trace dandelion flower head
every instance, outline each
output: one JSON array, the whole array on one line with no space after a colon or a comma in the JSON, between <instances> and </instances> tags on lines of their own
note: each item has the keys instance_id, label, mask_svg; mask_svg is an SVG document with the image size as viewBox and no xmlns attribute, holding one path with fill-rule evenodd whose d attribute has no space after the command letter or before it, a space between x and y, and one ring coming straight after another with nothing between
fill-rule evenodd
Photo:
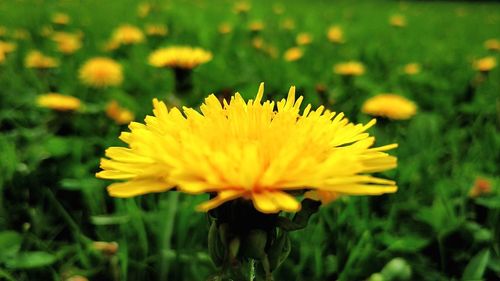
<instances>
[{"instance_id":1,"label":"dandelion flower head","mask_svg":"<svg viewBox=\"0 0 500 281\"><path fill-rule=\"evenodd\" d=\"M107 106L106 107L106 115L120 125L130 123L134 118L134 114L130 111L120 106L117 101L113 100L114 101L109 102Z\"/></svg>"},{"instance_id":2,"label":"dandelion flower head","mask_svg":"<svg viewBox=\"0 0 500 281\"><path fill-rule=\"evenodd\" d=\"M113 33L111 41L121 45L130 45L140 43L144 41L144 35L141 30L137 27L132 25L126 24L117 28Z\"/></svg>"},{"instance_id":3,"label":"dandelion flower head","mask_svg":"<svg viewBox=\"0 0 500 281\"><path fill-rule=\"evenodd\" d=\"M327 37L330 42L339 44L344 43L344 37L342 28L339 26L332 26L328 29L327 33Z\"/></svg>"},{"instance_id":4,"label":"dandelion flower head","mask_svg":"<svg viewBox=\"0 0 500 281\"><path fill-rule=\"evenodd\" d=\"M374 147L375 138L365 132L375 124L375 119L364 125L350 123L342 113L329 112L322 106L314 110L310 105L300 110L303 97L295 98L295 87L291 87L287 98L279 101L263 101L264 88L262 83L255 98L246 102L238 92L229 101L225 100L221 103L215 95L210 95L200 107L200 111L184 107L182 111L176 108L167 109L165 103L154 99L154 116L146 116L144 124L133 122L129 125L130 132L123 132L120 137L129 147L112 147L106 150L106 159L101 160L101 170L96 177L124 181L111 184L107 189L111 196L128 197L155 192L163 192L175 187L179 191L192 194L211 193L213 198L197 207L202 211L207 211L228 201L240 198L252 201L255 208L262 213L276 213L280 211L297 211L302 207L290 191L319 191L327 193L358 195L376 195L393 192L397 189L395 182L369 175L374 172L379 172L396 167L396 158L384 152L396 148L396 144Z\"/></svg>"},{"instance_id":5,"label":"dandelion flower head","mask_svg":"<svg viewBox=\"0 0 500 281\"><path fill-rule=\"evenodd\" d=\"M397 120L404 120L409 119L416 114L417 108L415 103L399 95L393 94L380 94L376 96L369 99L363 104L362 108L362 112L374 116L379 116Z\"/></svg>"},{"instance_id":6,"label":"dandelion flower head","mask_svg":"<svg viewBox=\"0 0 500 281\"><path fill-rule=\"evenodd\" d=\"M78 98L57 93L50 93L41 95L37 98L37 102L38 106L58 111L74 111L79 109L81 105L81 101Z\"/></svg>"},{"instance_id":7,"label":"dandelion flower head","mask_svg":"<svg viewBox=\"0 0 500 281\"><path fill-rule=\"evenodd\" d=\"M297 47L293 47L289 49L284 53L284 59L287 61L296 61L303 57L303 51L301 48Z\"/></svg>"},{"instance_id":8,"label":"dandelion flower head","mask_svg":"<svg viewBox=\"0 0 500 281\"><path fill-rule=\"evenodd\" d=\"M488 72L495 68L497 64L496 58L491 56L488 56L474 61L473 65L474 69L475 69L482 72Z\"/></svg>"},{"instance_id":9,"label":"dandelion flower head","mask_svg":"<svg viewBox=\"0 0 500 281\"><path fill-rule=\"evenodd\" d=\"M149 57L149 62L152 66L157 67L168 67L175 68L190 69L194 68L199 65L207 62L212 59L212 54L209 52L201 48L196 48L185 46L175 46L169 47L161 48L151 53Z\"/></svg>"},{"instance_id":10,"label":"dandelion flower head","mask_svg":"<svg viewBox=\"0 0 500 281\"><path fill-rule=\"evenodd\" d=\"M347 62L336 64L334 67L334 72L341 75L348 76L359 76L365 73L365 68L363 64L359 62L353 61L349 61L351 62Z\"/></svg>"},{"instance_id":11,"label":"dandelion flower head","mask_svg":"<svg viewBox=\"0 0 500 281\"><path fill-rule=\"evenodd\" d=\"M65 32L57 32L52 35L52 39L57 45L58 51L65 54L71 54L75 52L79 49L81 48L82 43L79 35Z\"/></svg>"},{"instance_id":12,"label":"dandelion flower head","mask_svg":"<svg viewBox=\"0 0 500 281\"><path fill-rule=\"evenodd\" d=\"M85 62L79 71L79 77L82 82L86 85L97 88L104 88L110 86L116 86L121 84L123 80L122 68L120 64L112 59L104 57L95 57Z\"/></svg>"},{"instance_id":13,"label":"dandelion flower head","mask_svg":"<svg viewBox=\"0 0 500 281\"><path fill-rule=\"evenodd\" d=\"M58 60L52 57L44 55L44 54L39 51L32 51L30 52L29 52L25 59L25 66L28 68L34 68L43 69L54 68L58 66L59 64Z\"/></svg>"}]
</instances>

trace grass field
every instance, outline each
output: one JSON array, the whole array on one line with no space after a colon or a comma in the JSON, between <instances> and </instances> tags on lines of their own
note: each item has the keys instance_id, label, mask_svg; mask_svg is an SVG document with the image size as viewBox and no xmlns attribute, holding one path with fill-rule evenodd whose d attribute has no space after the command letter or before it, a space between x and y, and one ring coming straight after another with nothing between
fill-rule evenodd
<instances>
[{"instance_id":1,"label":"grass field","mask_svg":"<svg viewBox=\"0 0 500 281\"><path fill-rule=\"evenodd\" d=\"M0 280L208 280L218 272L208 253L207 236L210 224L205 213L196 211L196 206L207 199L207 195L192 196L177 192L149 194L127 199L111 198L105 190L110 181L95 178L106 147L124 145L118 138L121 131L127 131L127 124L119 125L106 114L108 103L113 100L134 115L137 122L152 114L152 98L159 98L169 105L198 107L210 93L226 99L238 91L246 99L254 98L260 82L265 82L265 98L273 100L284 98L290 86L295 85L304 102L345 113L349 121L367 123L372 117L362 111L362 105L369 98L381 93L393 93L406 97L418 106L417 114L406 120L381 119L369 132L375 136L377 146L398 142L399 147L389 153L398 157L398 167L380 174L397 182L398 192L380 196L343 196L319 209L305 229L291 233L291 253L273 275L276 280L500 280L500 73L498 67L480 71L473 67L475 61L485 57L499 60L499 46L486 48L485 40L500 38L500 4L492 2L386 1L253 1L247 6L229 1L192 1L182 0L140 2L135 0L89 1L22 0L18 1L0 1L0 42L15 43L15 50L7 51L0 45ZM178 91L173 70L156 68L148 64L148 55L157 48L176 45L189 45L210 51L214 58L192 70L192 88ZM79 75L80 68L88 59L99 56L112 58L123 67L123 83L97 89L84 84ZM145 35L141 43L108 48L113 29L125 24L133 25L146 32L149 24L161 24L168 28L167 34ZM51 110L36 103L40 95L52 92L77 97L82 104L76 112ZM26 67L26 57L34 49L57 59L57 67L41 69ZM81 47L64 55L58 48L53 35L61 30L75 35ZM343 76L333 72L334 65L348 61L360 61L366 70L359 76ZM296 46L298 33L305 33L313 39L299 46L303 56L293 62L283 58L285 51ZM343 42L333 43L327 39L327 30L335 24L343 33ZM404 67L411 63L419 64L419 71L408 74ZM400 16L402 24L389 23L392 16ZM67 14L69 22L56 18L57 13ZM262 30L248 30L257 22L263 25ZM228 32L220 32L220 24L225 24Z\"/></svg>"}]
</instances>

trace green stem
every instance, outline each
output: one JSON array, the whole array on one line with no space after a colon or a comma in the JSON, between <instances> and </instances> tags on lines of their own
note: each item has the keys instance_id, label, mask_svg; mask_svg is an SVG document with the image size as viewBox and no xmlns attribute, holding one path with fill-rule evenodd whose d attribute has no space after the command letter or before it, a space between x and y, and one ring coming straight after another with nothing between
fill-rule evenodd
<instances>
[{"instance_id":1,"label":"green stem","mask_svg":"<svg viewBox=\"0 0 500 281\"><path fill-rule=\"evenodd\" d=\"M250 259L249 266L249 280L251 281L255 280L255 261L254 259Z\"/></svg>"},{"instance_id":2,"label":"green stem","mask_svg":"<svg viewBox=\"0 0 500 281\"><path fill-rule=\"evenodd\" d=\"M169 256L168 254L171 249L171 240L173 232L173 228L175 220L175 216L177 209L179 194L178 192L171 192L168 199L167 203L168 205L165 211L164 219L163 236L163 240L161 241L162 249L161 253L160 270L160 280L167 280L169 269Z\"/></svg>"}]
</instances>

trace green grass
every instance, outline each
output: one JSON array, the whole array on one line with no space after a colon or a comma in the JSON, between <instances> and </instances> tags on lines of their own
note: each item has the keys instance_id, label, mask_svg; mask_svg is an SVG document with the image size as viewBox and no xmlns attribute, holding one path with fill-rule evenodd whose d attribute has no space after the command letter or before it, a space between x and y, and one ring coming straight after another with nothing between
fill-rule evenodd
<instances>
[{"instance_id":1,"label":"green grass","mask_svg":"<svg viewBox=\"0 0 500 281\"><path fill-rule=\"evenodd\" d=\"M467 100L469 85L477 75L470 65L473 60L490 54L500 60L499 54L485 50L483 43L486 39L500 38L500 5L496 3L363 1L275 1L285 6L284 15L276 15L267 1L254 1L247 17L233 13L231 1L151 1L155 8L147 19L137 18L135 0L93 1L0 1L0 24L11 30L21 27L31 31L31 39L17 42L18 47L0 67L0 280L62 280L74 274L85 275L90 280L204 280L217 271L207 252L208 221L205 214L196 212L194 207L208 197L171 193L147 195L131 199L113 199L106 194L105 186L110 183L94 178L106 146L121 145L117 137L126 127L113 124L102 111L111 98L133 110L138 121L151 112L153 97L172 100L173 78L169 71L155 69L147 64L148 53L160 46L186 44L203 47L213 52L214 59L194 71L194 91L187 97L180 96L181 103L197 107L207 94L240 91L245 98L253 97L260 82L265 82L267 99L284 97L290 85L295 85L306 101L318 106L322 99L315 90L317 84L325 85L332 110L345 112L351 121L366 122L371 118L359 112L362 102L377 93L394 92L414 100L419 105L419 113L409 121L382 121L371 130L380 145L397 142L398 169L383 174L398 181L399 191L391 196L342 198L320 210L311 220L307 229L292 233L292 253L275 274L276 280L366 280L395 258L402 257L413 271L410 280L494 280L500 278L500 94L500 71L496 68L474 89L472 98ZM86 59L103 54L114 58L124 66L125 80L122 86L98 91L87 88L78 81L78 68ZM149 22L168 24L169 36L109 53L101 52L101 47L118 24L129 23L142 27ZM72 56L59 55L50 40L38 34L43 25L50 25L50 15L59 11L68 13L73 20L65 29L70 31L83 30L84 46ZM50 91L56 91L81 98L88 108L85 112L61 114L36 107L36 96ZM32 48L60 58L61 67L40 73L23 67L24 56ZM260 37L280 51L277 59L251 47L252 36L245 27L251 20L262 20L266 26ZM280 55L293 45L296 34L302 31L311 32L315 41L305 48L304 58L296 62L285 62ZM366 74L349 82L332 73L333 64L348 60L361 60L367 68ZM474 199L466 196L477 176L489 178L493 186L492 194ZM342 45L334 45L326 40L326 29L334 23L344 28L346 42ZM117 241L120 250L111 257L91 248L92 241ZM388 25L388 17L396 13L406 15L408 27L398 29ZM414 76L403 75L400 68L411 61L421 63L423 72ZM230 22L234 28L232 34L220 35L216 29L221 22ZM293 18L296 30L288 31L278 28L284 18ZM383 273L386 277L392 269L386 267ZM2 40L12 41L7 34Z\"/></svg>"}]
</instances>

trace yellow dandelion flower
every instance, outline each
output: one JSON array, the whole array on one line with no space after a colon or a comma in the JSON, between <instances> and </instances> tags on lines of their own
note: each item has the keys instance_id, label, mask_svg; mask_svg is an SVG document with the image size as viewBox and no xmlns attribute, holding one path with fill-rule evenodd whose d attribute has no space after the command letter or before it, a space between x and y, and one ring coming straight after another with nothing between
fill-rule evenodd
<instances>
[{"instance_id":1,"label":"yellow dandelion flower","mask_svg":"<svg viewBox=\"0 0 500 281\"><path fill-rule=\"evenodd\" d=\"M198 206L198 210L205 211L215 208L227 201L239 198L251 200L256 209L263 213L276 213L280 211L298 211L302 206L290 192L311 190L339 194L362 195L375 195L394 192L398 189L394 181L373 177L369 173L384 171L396 167L396 158L384 152L394 148L396 144L373 148L375 138L365 132L376 123L374 119L365 125L350 123L343 115L328 111L322 106L314 110L308 104L300 114L300 106L304 97L295 98L295 87L291 87L287 98L276 103L272 101L262 102L264 89L262 83L255 99L245 102L238 92L228 101L221 103L215 95L210 95L201 106L199 112L191 108L183 108L183 112L176 108L167 109L165 103L153 99L154 115L146 117L145 124L133 122L129 125L131 131L122 133L120 137L130 147L112 147L106 150L107 159L101 159L101 171L95 175L99 178L126 181L110 184L108 191L113 197L130 197L149 193L166 191L174 187L179 191L192 194L210 193L218 196Z\"/></svg>"},{"instance_id":2,"label":"yellow dandelion flower","mask_svg":"<svg viewBox=\"0 0 500 281\"><path fill-rule=\"evenodd\" d=\"M48 56L45 55L39 51L33 51L29 52L25 59L25 66L28 68L34 68L45 69L58 67L59 63L55 58Z\"/></svg>"},{"instance_id":3,"label":"yellow dandelion flower","mask_svg":"<svg viewBox=\"0 0 500 281\"><path fill-rule=\"evenodd\" d=\"M254 37L251 42L253 47L256 49L262 49L265 45L264 39L261 37Z\"/></svg>"},{"instance_id":4,"label":"yellow dandelion flower","mask_svg":"<svg viewBox=\"0 0 500 281\"><path fill-rule=\"evenodd\" d=\"M87 60L79 70L79 77L82 82L86 85L97 88L104 88L110 86L116 86L121 84L123 80L122 66L117 62L109 58L103 57L98 57Z\"/></svg>"},{"instance_id":5,"label":"yellow dandelion flower","mask_svg":"<svg viewBox=\"0 0 500 281\"><path fill-rule=\"evenodd\" d=\"M488 72L495 68L497 64L496 58L491 56L489 56L477 60L473 62L473 65L474 69L475 69L482 72Z\"/></svg>"},{"instance_id":6,"label":"yellow dandelion flower","mask_svg":"<svg viewBox=\"0 0 500 281\"><path fill-rule=\"evenodd\" d=\"M151 53L149 57L149 64L156 67L168 67L175 68L190 69L194 68L199 65L207 62L212 59L212 54L209 52L201 48L195 48L187 46L175 46L171 47L161 48Z\"/></svg>"},{"instance_id":7,"label":"yellow dandelion flower","mask_svg":"<svg viewBox=\"0 0 500 281\"><path fill-rule=\"evenodd\" d=\"M303 51L301 48L297 47L293 47L289 49L284 53L284 59L287 61L296 61L303 57Z\"/></svg>"},{"instance_id":8,"label":"yellow dandelion flower","mask_svg":"<svg viewBox=\"0 0 500 281\"><path fill-rule=\"evenodd\" d=\"M148 16L151 11L152 7L150 3L144 2L145 3L140 3L137 8L137 14L140 18L144 18Z\"/></svg>"},{"instance_id":9,"label":"yellow dandelion flower","mask_svg":"<svg viewBox=\"0 0 500 281\"><path fill-rule=\"evenodd\" d=\"M113 51L119 48L121 43L117 42L111 40L107 42L106 42L103 49L108 52Z\"/></svg>"},{"instance_id":10,"label":"yellow dandelion flower","mask_svg":"<svg viewBox=\"0 0 500 281\"><path fill-rule=\"evenodd\" d=\"M491 182L487 179L479 177L475 180L474 184L469 191L469 197L473 198L488 194L492 192L492 186Z\"/></svg>"},{"instance_id":11,"label":"yellow dandelion flower","mask_svg":"<svg viewBox=\"0 0 500 281\"><path fill-rule=\"evenodd\" d=\"M121 107L117 102L113 100L113 101L109 102L107 106L106 107L106 115L120 125L130 123L134 118L134 114L130 111L126 109Z\"/></svg>"},{"instance_id":12,"label":"yellow dandelion flower","mask_svg":"<svg viewBox=\"0 0 500 281\"><path fill-rule=\"evenodd\" d=\"M312 43L312 38L311 34L304 32L300 33L296 36L296 41L297 45L307 45L311 43Z\"/></svg>"},{"instance_id":13,"label":"yellow dandelion flower","mask_svg":"<svg viewBox=\"0 0 500 281\"><path fill-rule=\"evenodd\" d=\"M41 95L37 98L37 102L38 106L58 111L73 111L78 110L81 106L81 102L78 98L57 93L50 93Z\"/></svg>"},{"instance_id":14,"label":"yellow dandelion flower","mask_svg":"<svg viewBox=\"0 0 500 281\"><path fill-rule=\"evenodd\" d=\"M348 76L359 76L365 73L365 68L363 64L359 62L354 61L350 61L348 62L340 63L335 65L334 68L334 72L341 75Z\"/></svg>"},{"instance_id":15,"label":"yellow dandelion flower","mask_svg":"<svg viewBox=\"0 0 500 281\"><path fill-rule=\"evenodd\" d=\"M285 11L285 7L281 4L275 4L273 7L273 12L277 15L282 15Z\"/></svg>"},{"instance_id":16,"label":"yellow dandelion flower","mask_svg":"<svg viewBox=\"0 0 500 281\"><path fill-rule=\"evenodd\" d=\"M264 23L262 21L258 20L249 22L248 29L253 32L258 32L263 30L264 28Z\"/></svg>"},{"instance_id":17,"label":"yellow dandelion flower","mask_svg":"<svg viewBox=\"0 0 500 281\"><path fill-rule=\"evenodd\" d=\"M56 41L58 51L64 54L72 54L81 48L82 43L81 42L80 36L75 34L64 32L57 32L52 35L52 39L55 43Z\"/></svg>"},{"instance_id":18,"label":"yellow dandelion flower","mask_svg":"<svg viewBox=\"0 0 500 281\"><path fill-rule=\"evenodd\" d=\"M5 54L13 52L15 49L16 51L17 45L15 43L3 41L0 40L0 50L4 52Z\"/></svg>"},{"instance_id":19,"label":"yellow dandelion flower","mask_svg":"<svg viewBox=\"0 0 500 281\"><path fill-rule=\"evenodd\" d=\"M408 63L410 64L406 64L403 69L404 73L406 73L408 75L414 75L420 73L421 69L421 65L417 63Z\"/></svg>"},{"instance_id":20,"label":"yellow dandelion flower","mask_svg":"<svg viewBox=\"0 0 500 281\"><path fill-rule=\"evenodd\" d=\"M163 37L167 35L168 33L168 28L166 25L162 24L148 24L147 26L146 24L145 30L146 34L150 36Z\"/></svg>"},{"instance_id":21,"label":"yellow dandelion flower","mask_svg":"<svg viewBox=\"0 0 500 281\"><path fill-rule=\"evenodd\" d=\"M231 33L233 28L232 27L229 23L221 23L218 27L218 32L221 34L227 34Z\"/></svg>"},{"instance_id":22,"label":"yellow dandelion flower","mask_svg":"<svg viewBox=\"0 0 500 281\"><path fill-rule=\"evenodd\" d=\"M390 17L389 21L390 25L395 27L399 27L401 28L406 26L407 22L406 23L406 18L402 15L394 15Z\"/></svg>"},{"instance_id":23,"label":"yellow dandelion flower","mask_svg":"<svg viewBox=\"0 0 500 281\"><path fill-rule=\"evenodd\" d=\"M285 19L281 22L281 28L287 30L294 30L295 28L295 21L293 19L289 18Z\"/></svg>"},{"instance_id":24,"label":"yellow dandelion flower","mask_svg":"<svg viewBox=\"0 0 500 281\"><path fill-rule=\"evenodd\" d=\"M111 41L115 42L121 45L130 45L140 43L144 41L144 35L141 30L137 27L132 25L126 24L121 26L120 26L116 29L114 31L112 35Z\"/></svg>"},{"instance_id":25,"label":"yellow dandelion flower","mask_svg":"<svg viewBox=\"0 0 500 281\"><path fill-rule=\"evenodd\" d=\"M500 51L500 40L496 39L489 39L484 42L484 45L487 50L494 51Z\"/></svg>"},{"instance_id":26,"label":"yellow dandelion flower","mask_svg":"<svg viewBox=\"0 0 500 281\"><path fill-rule=\"evenodd\" d=\"M52 27L53 26L46 25L44 26L42 26L40 31L40 35L42 35L44 37L48 37L52 35L54 31Z\"/></svg>"},{"instance_id":27,"label":"yellow dandelion flower","mask_svg":"<svg viewBox=\"0 0 500 281\"><path fill-rule=\"evenodd\" d=\"M327 32L327 37L329 41L333 43L340 44L344 43L343 31L341 27L336 25L330 27Z\"/></svg>"},{"instance_id":28,"label":"yellow dandelion flower","mask_svg":"<svg viewBox=\"0 0 500 281\"><path fill-rule=\"evenodd\" d=\"M415 115L417 111L417 107L415 103L401 96L394 94L380 94L367 100L366 100L362 107L362 112L374 116L378 116L385 117L390 119L399 120L405 120L409 119Z\"/></svg>"},{"instance_id":29,"label":"yellow dandelion flower","mask_svg":"<svg viewBox=\"0 0 500 281\"><path fill-rule=\"evenodd\" d=\"M247 2L242 2L244 1L235 3L234 8L233 6L233 11L238 14L242 14L249 13L247 12L251 9L251 5Z\"/></svg>"},{"instance_id":30,"label":"yellow dandelion flower","mask_svg":"<svg viewBox=\"0 0 500 281\"><path fill-rule=\"evenodd\" d=\"M65 25L69 24L70 20L71 20L69 16L70 15L68 15L64 13L57 13L52 16L52 23L60 25Z\"/></svg>"},{"instance_id":31,"label":"yellow dandelion flower","mask_svg":"<svg viewBox=\"0 0 500 281\"><path fill-rule=\"evenodd\" d=\"M20 29L15 29L13 34L13 38L19 40L25 40L30 38L30 33L26 29L22 29L18 28Z\"/></svg>"}]
</instances>

